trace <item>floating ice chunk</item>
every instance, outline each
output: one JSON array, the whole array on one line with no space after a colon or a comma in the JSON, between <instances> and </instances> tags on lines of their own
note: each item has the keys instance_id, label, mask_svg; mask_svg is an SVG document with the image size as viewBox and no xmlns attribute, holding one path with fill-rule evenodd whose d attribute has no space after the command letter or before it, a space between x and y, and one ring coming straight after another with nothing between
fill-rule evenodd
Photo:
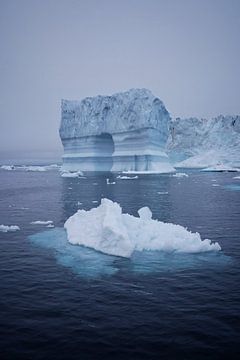
<instances>
[{"instance_id":1,"label":"floating ice chunk","mask_svg":"<svg viewBox=\"0 0 240 360\"><path fill-rule=\"evenodd\" d=\"M12 165L3 165L2 164L1 169L9 171L14 170L15 170L15 167Z\"/></svg>"},{"instance_id":2,"label":"floating ice chunk","mask_svg":"<svg viewBox=\"0 0 240 360\"><path fill-rule=\"evenodd\" d=\"M239 172L240 170L239 168L229 166L221 164L217 164L217 165L210 167L205 168L200 171L207 172Z\"/></svg>"},{"instance_id":3,"label":"floating ice chunk","mask_svg":"<svg viewBox=\"0 0 240 360\"><path fill-rule=\"evenodd\" d=\"M41 172L45 172L46 170L47 169L43 166L21 166L23 167L19 167L19 169L22 169L26 171L30 171L32 172L36 171Z\"/></svg>"},{"instance_id":4,"label":"floating ice chunk","mask_svg":"<svg viewBox=\"0 0 240 360\"><path fill-rule=\"evenodd\" d=\"M152 214L151 210L147 207L143 207L139 209L138 212L139 216L141 220L151 220L152 218Z\"/></svg>"},{"instance_id":5,"label":"floating ice chunk","mask_svg":"<svg viewBox=\"0 0 240 360\"><path fill-rule=\"evenodd\" d=\"M160 192L156 192L161 195L165 195L169 193L166 191L162 191Z\"/></svg>"},{"instance_id":6,"label":"floating ice chunk","mask_svg":"<svg viewBox=\"0 0 240 360\"><path fill-rule=\"evenodd\" d=\"M119 175L118 177L117 175L117 179L126 180L138 179L138 178L137 174L136 176L130 176L132 177L128 176L123 176Z\"/></svg>"},{"instance_id":7,"label":"floating ice chunk","mask_svg":"<svg viewBox=\"0 0 240 360\"><path fill-rule=\"evenodd\" d=\"M98 203L98 200L93 200L92 203Z\"/></svg>"},{"instance_id":8,"label":"floating ice chunk","mask_svg":"<svg viewBox=\"0 0 240 360\"><path fill-rule=\"evenodd\" d=\"M217 187L221 185L218 184L212 184L213 187Z\"/></svg>"},{"instance_id":9,"label":"floating ice chunk","mask_svg":"<svg viewBox=\"0 0 240 360\"><path fill-rule=\"evenodd\" d=\"M83 173L80 171L76 172L63 172L61 175L62 177L67 178L78 178L83 176Z\"/></svg>"},{"instance_id":10,"label":"floating ice chunk","mask_svg":"<svg viewBox=\"0 0 240 360\"><path fill-rule=\"evenodd\" d=\"M178 173L174 174L171 176L179 178L184 177L188 177L189 175L185 173Z\"/></svg>"},{"instance_id":11,"label":"floating ice chunk","mask_svg":"<svg viewBox=\"0 0 240 360\"><path fill-rule=\"evenodd\" d=\"M113 185L117 183L115 182L111 182L109 178L107 178L106 181L108 185Z\"/></svg>"},{"instance_id":12,"label":"floating ice chunk","mask_svg":"<svg viewBox=\"0 0 240 360\"><path fill-rule=\"evenodd\" d=\"M99 206L88 211L83 210L79 210L65 222L64 226L67 232L68 239L70 243L86 246L110 255L126 257L130 257L134 251L151 250L157 250L193 253L209 251L218 251L222 249L218 243L212 243L209 239L201 240L199 233L192 233L181 226L150 219L150 209L146 208L140 209L140 218L127 214L123 214L119 204L107 199L102 199Z\"/></svg>"},{"instance_id":13,"label":"floating ice chunk","mask_svg":"<svg viewBox=\"0 0 240 360\"><path fill-rule=\"evenodd\" d=\"M13 232L21 229L20 228L20 227L16 225L9 225L11 226L5 225L0 225L0 232Z\"/></svg>"},{"instance_id":14,"label":"floating ice chunk","mask_svg":"<svg viewBox=\"0 0 240 360\"><path fill-rule=\"evenodd\" d=\"M240 180L240 176L236 176L232 179L236 179Z\"/></svg>"},{"instance_id":15,"label":"floating ice chunk","mask_svg":"<svg viewBox=\"0 0 240 360\"><path fill-rule=\"evenodd\" d=\"M54 225L51 223L46 226L48 228L54 228Z\"/></svg>"},{"instance_id":16,"label":"floating ice chunk","mask_svg":"<svg viewBox=\"0 0 240 360\"><path fill-rule=\"evenodd\" d=\"M48 225L53 224L53 221L47 220L49 221L45 221L37 220L38 221L34 221L29 224L38 225Z\"/></svg>"}]
</instances>

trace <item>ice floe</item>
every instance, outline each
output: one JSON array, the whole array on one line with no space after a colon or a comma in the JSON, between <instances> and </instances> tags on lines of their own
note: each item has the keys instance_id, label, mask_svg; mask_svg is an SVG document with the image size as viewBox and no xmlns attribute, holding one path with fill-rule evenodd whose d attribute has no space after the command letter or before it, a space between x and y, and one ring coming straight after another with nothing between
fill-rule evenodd
<instances>
[{"instance_id":1,"label":"ice floe","mask_svg":"<svg viewBox=\"0 0 240 360\"><path fill-rule=\"evenodd\" d=\"M20 228L20 227L16 225L12 225L8 226L9 225L2 225L4 224L0 225L0 232L13 232L21 229Z\"/></svg>"},{"instance_id":2,"label":"ice floe","mask_svg":"<svg viewBox=\"0 0 240 360\"><path fill-rule=\"evenodd\" d=\"M181 172L171 175L174 177L180 178L184 177L188 177L189 175L185 173L179 173Z\"/></svg>"},{"instance_id":3,"label":"ice floe","mask_svg":"<svg viewBox=\"0 0 240 360\"><path fill-rule=\"evenodd\" d=\"M67 178L79 178L83 176L83 173L81 171L75 172L71 172L65 171L67 172L62 172L61 175L62 177Z\"/></svg>"},{"instance_id":4,"label":"ice floe","mask_svg":"<svg viewBox=\"0 0 240 360\"><path fill-rule=\"evenodd\" d=\"M193 233L182 226L169 223L165 223L151 218L151 211L146 207L139 210L140 217L135 217L128 214L123 214L119 204L107 199L102 199L99 206L88 211L83 210L79 210L65 222L64 226L67 232L68 239L70 243L86 246L107 254L124 257L131 257L134 251L153 250L158 250L170 252L179 252L194 253L210 251L218 251L222 249L218 243L212 243L209 239L202 240L199 233Z\"/></svg>"},{"instance_id":5,"label":"ice floe","mask_svg":"<svg viewBox=\"0 0 240 360\"><path fill-rule=\"evenodd\" d=\"M39 220L31 222L32 225L48 225L53 224L53 221L49 220L46 221Z\"/></svg>"},{"instance_id":6,"label":"ice floe","mask_svg":"<svg viewBox=\"0 0 240 360\"><path fill-rule=\"evenodd\" d=\"M136 176L130 176L132 177L128 176L120 175L116 177L118 178L116 179L127 180L138 179L138 178L137 174Z\"/></svg>"}]
</instances>

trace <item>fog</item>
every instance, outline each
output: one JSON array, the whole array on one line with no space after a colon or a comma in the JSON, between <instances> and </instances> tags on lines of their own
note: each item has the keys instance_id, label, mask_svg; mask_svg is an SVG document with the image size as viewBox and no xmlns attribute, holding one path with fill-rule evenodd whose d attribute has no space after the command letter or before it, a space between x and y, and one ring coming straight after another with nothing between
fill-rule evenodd
<instances>
[{"instance_id":1,"label":"fog","mask_svg":"<svg viewBox=\"0 0 240 360\"><path fill-rule=\"evenodd\" d=\"M100 0L20 0L0 0L0 150L2 154L10 151L21 152L61 152L62 148L59 138L58 131L60 120L60 99L79 99L100 94L110 94L136 87L146 87L162 100L172 116L189 117L189 116L210 117L220 114L240 114L240 43L239 39L240 19L240 1L236 0L180 0Z\"/></svg>"}]
</instances>

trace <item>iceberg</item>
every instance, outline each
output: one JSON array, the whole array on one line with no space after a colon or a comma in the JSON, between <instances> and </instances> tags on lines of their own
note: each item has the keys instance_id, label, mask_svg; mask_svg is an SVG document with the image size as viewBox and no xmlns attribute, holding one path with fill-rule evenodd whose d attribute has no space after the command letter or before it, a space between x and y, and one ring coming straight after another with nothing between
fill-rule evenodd
<instances>
[{"instance_id":1,"label":"iceberg","mask_svg":"<svg viewBox=\"0 0 240 360\"><path fill-rule=\"evenodd\" d=\"M16 225L12 225L8 226L9 225L2 225L4 224L0 225L0 232L13 232L21 229L20 228L20 227Z\"/></svg>"},{"instance_id":2,"label":"iceberg","mask_svg":"<svg viewBox=\"0 0 240 360\"><path fill-rule=\"evenodd\" d=\"M120 205L108 199L102 199L100 204L97 208L93 208L89 211L79 210L66 221L64 225L67 232L68 241L72 244L77 245L82 245L86 247L92 248L105 254L123 257L130 258L135 251L152 250L159 250L169 252L176 252L195 253L221 250L220 246L217 242L213 243L208 239L202 240L198 233L193 233L182 226L169 223L165 223L157 220L153 220L151 211L147 206L138 210L139 217L135 217L131 215L122 213Z\"/></svg>"},{"instance_id":3,"label":"iceberg","mask_svg":"<svg viewBox=\"0 0 240 360\"><path fill-rule=\"evenodd\" d=\"M76 101L62 100L61 111L61 123L59 132L64 149L63 162L63 170L72 171L110 171L114 172L129 171L139 171L170 172L175 170L170 164L165 148L169 133L170 116L161 100L153 95L148 89L132 89L125 92L115 94L111 96L99 96L86 98L81 101Z\"/></svg>"},{"instance_id":4,"label":"iceberg","mask_svg":"<svg viewBox=\"0 0 240 360\"><path fill-rule=\"evenodd\" d=\"M212 167L221 164L231 167L240 167L240 116L225 116L221 115L212 119L208 119L188 118L184 119L178 118L172 121L170 125L170 131L167 143L167 152L171 160L175 165L176 167L195 168L199 168Z\"/></svg>"}]
</instances>

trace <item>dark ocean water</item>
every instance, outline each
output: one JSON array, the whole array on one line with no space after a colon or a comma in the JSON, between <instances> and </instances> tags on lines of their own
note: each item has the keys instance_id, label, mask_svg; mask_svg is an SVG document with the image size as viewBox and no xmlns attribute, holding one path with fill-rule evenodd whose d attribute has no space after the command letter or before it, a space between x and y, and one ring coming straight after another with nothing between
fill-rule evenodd
<instances>
[{"instance_id":1,"label":"dark ocean water","mask_svg":"<svg viewBox=\"0 0 240 360\"><path fill-rule=\"evenodd\" d=\"M168 359L237 359L240 355L240 181L235 179L233 173L203 173L196 171L188 171L189 177L178 178L167 175L140 176L138 180L116 180L116 185L106 185L106 175L89 176L85 179L60 178L58 171L34 172L0 170L0 224L20 226L20 231L0 234L0 359ZM124 211L137 216L137 210L143 206L150 206L155 219L187 226L188 230L200 232L202 238L218 241L222 248L221 253L187 254L172 254L157 252L136 253L131 260L103 255L92 250L68 244L63 227L65 220L80 208L89 209L97 206L103 196L119 202ZM50 229L42 225L30 225L34 220L53 220L55 228Z\"/></svg>"}]
</instances>

